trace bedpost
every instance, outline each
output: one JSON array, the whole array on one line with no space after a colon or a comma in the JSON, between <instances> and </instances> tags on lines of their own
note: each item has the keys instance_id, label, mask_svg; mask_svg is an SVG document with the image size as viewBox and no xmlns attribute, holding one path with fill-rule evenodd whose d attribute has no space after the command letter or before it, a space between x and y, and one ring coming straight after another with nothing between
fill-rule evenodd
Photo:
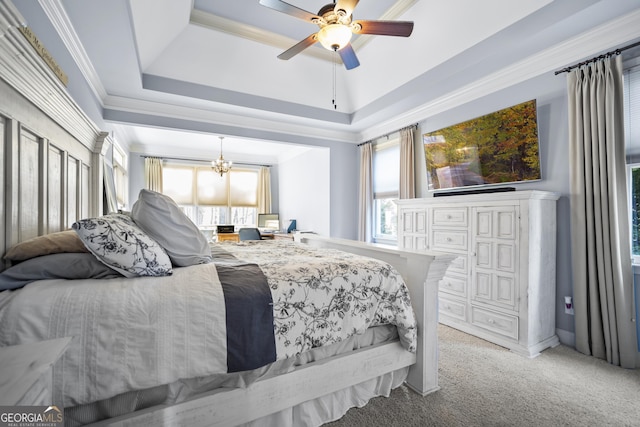
<instances>
[{"instance_id":1,"label":"bedpost","mask_svg":"<svg viewBox=\"0 0 640 427\"><path fill-rule=\"evenodd\" d=\"M416 364L410 368L406 383L412 390L424 396L438 390L438 338L437 334L438 316L438 283L444 275L447 268L454 257L447 255L432 255L408 253L407 258L407 266L405 273L401 272L409 290L418 325L418 338L416 356ZM430 262L425 262L425 255L429 257Z\"/></svg>"},{"instance_id":2,"label":"bedpost","mask_svg":"<svg viewBox=\"0 0 640 427\"><path fill-rule=\"evenodd\" d=\"M416 358L416 363L410 367L409 373L406 381L410 388L421 395L425 395L438 390L438 345L437 336L438 314L438 285L454 256L435 252L411 252L385 246L344 239L329 238L311 234L294 234L294 241L312 246L336 249L381 260L389 263L401 274L409 290L418 326L418 336Z\"/></svg>"},{"instance_id":3,"label":"bedpost","mask_svg":"<svg viewBox=\"0 0 640 427\"><path fill-rule=\"evenodd\" d=\"M100 132L96 140L92 156L92 161L93 177L95 193L92 198L91 209L91 216L98 216L103 214L104 175L104 163L106 154L110 147L111 143L108 139L109 133L107 132Z\"/></svg>"}]
</instances>

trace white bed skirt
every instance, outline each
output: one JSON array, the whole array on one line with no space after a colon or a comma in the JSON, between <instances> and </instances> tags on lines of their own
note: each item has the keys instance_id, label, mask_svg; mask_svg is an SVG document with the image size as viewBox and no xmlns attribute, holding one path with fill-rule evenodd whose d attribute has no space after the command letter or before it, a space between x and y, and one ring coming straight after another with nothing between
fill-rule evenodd
<instances>
[{"instance_id":1,"label":"white bed skirt","mask_svg":"<svg viewBox=\"0 0 640 427\"><path fill-rule=\"evenodd\" d=\"M407 376L409 368L407 367L383 375L336 392L298 405L242 425L246 427L314 427L340 419L348 410L352 408L365 406L372 398L381 396L388 397L393 389L402 385Z\"/></svg>"}]
</instances>

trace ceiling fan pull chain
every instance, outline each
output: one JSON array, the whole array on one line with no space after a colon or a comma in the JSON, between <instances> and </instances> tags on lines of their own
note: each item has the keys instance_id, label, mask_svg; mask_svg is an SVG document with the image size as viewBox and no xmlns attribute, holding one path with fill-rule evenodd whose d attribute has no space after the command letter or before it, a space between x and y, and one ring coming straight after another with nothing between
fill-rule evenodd
<instances>
[{"instance_id":1,"label":"ceiling fan pull chain","mask_svg":"<svg viewBox=\"0 0 640 427\"><path fill-rule=\"evenodd\" d=\"M333 96L332 103L334 107L334 110L337 110L336 93L336 74L337 54L338 56L337 51L334 51L333 60Z\"/></svg>"}]
</instances>

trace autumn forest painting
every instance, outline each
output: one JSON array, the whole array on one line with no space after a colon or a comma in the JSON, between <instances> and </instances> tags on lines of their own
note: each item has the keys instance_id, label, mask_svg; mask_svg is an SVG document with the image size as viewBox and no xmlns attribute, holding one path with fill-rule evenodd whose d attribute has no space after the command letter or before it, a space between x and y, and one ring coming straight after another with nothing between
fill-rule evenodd
<instances>
[{"instance_id":1,"label":"autumn forest painting","mask_svg":"<svg viewBox=\"0 0 640 427\"><path fill-rule=\"evenodd\" d=\"M536 100L531 100L496 112L423 135L424 149L430 190L492 184L508 183L540 179L536 106Z\"/></svg>"}]
</instances>

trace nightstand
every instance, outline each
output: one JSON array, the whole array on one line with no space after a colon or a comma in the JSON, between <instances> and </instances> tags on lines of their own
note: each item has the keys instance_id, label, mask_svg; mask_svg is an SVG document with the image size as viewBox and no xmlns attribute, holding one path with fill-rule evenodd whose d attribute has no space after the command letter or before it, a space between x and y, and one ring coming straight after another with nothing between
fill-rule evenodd
<instances>
[{"instance_id":1,"label":"nightstand","mask_svg":"<svg viewBox=\"0 0 640 427\"><path fill-rule=\"evenodd\" d=\"M14 346L0 347L0 401L0 406L11 406L52 405L53 365L62 355L71 341L71 336L57 339L49 340Z\"/></svg>"}]
</instances>

